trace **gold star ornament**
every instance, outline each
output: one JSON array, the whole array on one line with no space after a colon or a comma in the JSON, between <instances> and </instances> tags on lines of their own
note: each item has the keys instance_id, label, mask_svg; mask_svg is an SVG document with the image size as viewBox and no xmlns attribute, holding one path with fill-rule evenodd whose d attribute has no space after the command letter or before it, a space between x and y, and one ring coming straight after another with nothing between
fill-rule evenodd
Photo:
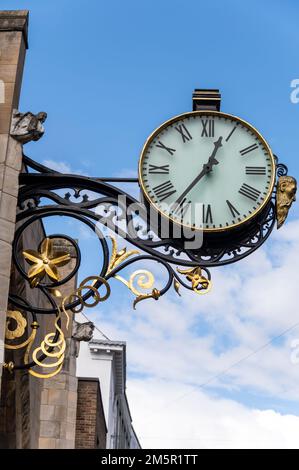
<instances>
[{"instance_id":1,"label":"gold star ornament","mask_svg":"<svg viewBox=\"0 0 299 470\"><path fill-rule=\"evenodd\" d=\"M71 259L70 253L66 252L53 253L53 241L49 238L45 238L41 243L39 251L31 250L24 250L23 255L27 263L31 266L27 274L32 288L37 286L47 274L52 281L60 281L60 276L57 267L66 265Z\"/></svg>"}]
</instances>

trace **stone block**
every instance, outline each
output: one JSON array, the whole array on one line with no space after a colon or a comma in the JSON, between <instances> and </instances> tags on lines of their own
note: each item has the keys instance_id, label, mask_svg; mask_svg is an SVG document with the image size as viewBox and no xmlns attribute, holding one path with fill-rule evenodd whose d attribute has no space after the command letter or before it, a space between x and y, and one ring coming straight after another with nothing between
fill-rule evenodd
<instances>
[{"instance_id":1,"label":"stone block","mask_svg":"<svg viewBox=\"0 0 299 470\"><path fill-rule=\"evenodd\" d=\"M65 376L60 373L58 375L48 379L44 379L43 382L43 384L44 388L51 389L58 389L62 390L66 388L65 387L66 380Z\"/></svg>"},{"instance_id":2,"label":"stone block","mask_svg":"<svg viewBox=\"0 0 299 470\"><path fill-rule=\"evenodd\" d=\"M6 160L6 165L18 171L18 173L21 169L22 165L22 146L18 141L11 137L9 137L7 149Z\"/></svg>"},{"instance_id":3,"label":"stone block","mask_svg":"<svg viewBox=\"0 0 299 470\"><path fill-rule=\"evenodd\" d=\"M60 390L50 389L48 392L48 404L59 405L67 406L68 400L68 392L65 390Z\"/></svg>"},{"instance_id":4,"label":"stone block","mask_svg":"<svg viewBox=\"0 0 299 470\"><path fill-rule=\"evenodd\" d=\"M69 391L68 394L68 407L73 408L71 407L75 407L76 409L77 403L77 392L71 391Z\"/></svg>"},{"instance_id":5,"label":"stone block","mask_svg":"<svg viewBox=\"0 0 299 470\"><path fill-rule=\"evenodd\" d=\"M13 83L16 81L17 65L15 64L3 64L1 65L0 74L0 80L3 80L5 84L8 83Z\"/></svg>"},{"instance_id":6,"label":"stone block","mask_svg":"<svg viewBox=\"0 0 299 470\"><path fill-rule=\"evenodd\" d=\"M4 163L0 163L0 190L2 190L3 184L4 175L5 171L5 165Z\"/></svg>"},{"instance_id":7,"label":"stone block","mask_svg":"<svg viewBox=\"0 0 299 470\"><path fill-rule=\"evenodd\" d=\"M77 392L78 385L78 381L77 377L73 376L69 376L68 378L68 382L67 384L69 391Z\"/></svg>"},{"instance_id":8,"label":"stone block","mask_svg":"<svg viewBox=\"0 0 299 470\"><path fill-rule=\"evenodd\" d=\"M0 341L0 365L1 367L4 361L4 354L5 350L4 346L4 342L1 338Z\"/></svg>"},{"instance_id":9,"label":"stone block","mask_svg":"<svg viewBox=\"0 0 299 470\"><path fill-rule=\"evenodd\" d=\"M20 48L22 40L22 32L9 31L11 32L0 32L0 65L14 65L18 64Z\"/></svg>"},{"instance_id":10,"label":"stone block","mask_svg":"<svg viewBox=\"0 0 299 470\"><path fill-rule=\"evenodd\" d=\"M55 438L49 438L41 437L40 436L38 445L39 449L55 449L56 447L56 442Z\"/></svg>"},{"instance_id":11,"label":"stone block","mask_svg":"<svg viewBox=\"0 0 299 470\"><path fill-rule=\"evenodd\" d=\"M41 396L41 404L48 404L48 391L49 390L45 389L43 391L42 389Z\"/></svg>"},{"instance_id":12,"label":"stone block","mask_svg":"<svg viewBox=\"0 0 299 470\"><path fill-rule=\"evenodd\" d=\"M10 281L9 277L4 275L0 275L0 313L2 312L6 312L7 310L7 303L8 299L9 285ZM0 331L5 327L0 327ZM5 313L4 318L6 318L6 314ZM3 263L0 263L0 267L1 265ZM0 337L4 337L2 336L0 335Z\"/></svg>"},{"instance_id":13,"label":"stone block","mask_svg":"<svg viewBox=\"0 0 299 470\"><path fill-rule=\"evenodd\" d=\"M10 126L11 118L12 111L11 106L7 106L4 104L0 104L0 134L9 134L10 130Z\"/></svg>"},{"instance_id":14,"label":"stone block","mask_svg":"<svg viewBox=\"0 0 299 470\"><path fill-rule=\"evenodd\" d=\"M55 407L54 405L50 405L42 404L40 410L40 419L44 421L54 420L55 418Z\"/></svg>"},{"instance_id":15,"label":"stone block","mask_svg":"<svg viewBox=\"0 0 299 470\"><path fill-rule=\"evenodd\" d=\"M18 179L19 175L18 171L8 166L5 166L5 170L4 174L2 191L6 193L16 197L17 199L19 184Z\"/></svg>"},{"instance_id":16,"label":"stone block","mask_svg":"<svg viewBox=\"0 0 299 470\"><path fill-rule=\"evenodd\" d=\"M13 103L14 99L15 85L15 81L11 82L4 82L4 103L1 103L1 109L7 107L11 107ZM0 78L2 78L1 76L1 72L0 74Z\"/></svg>"},{"instance_id":17,"label":"stone block","mask_svg":"<svg viewBox=\"0 0 299 470\"><path fill-rule=\"evenodd\" d=\"M74 449L74 441L72 440L64 439L60 439L56 441L56 448L59 449Z\"/></svg>"},{"instance_id":18,"label":"stone block","mask_svg":"<svg viewBox=\"0 0 299 470\"><path fill-rule=\"evenodd\" d=\"M68 408L67 413L67 417L66 415L67 422L72 423L76 423L76 415L77 409L72 407L73 408Z\"/></svg>"},{"instance_id":19,"label":"stone block","mask_svg":"<svg viewBox=\"0 0 299 470\"><path fill-rule=\"evenodd\" d=\"M16 209L17 201L16 197L6 193L2 193L1 201L0 206L0 219L5 219L5 220L13 222L15 222L16 214ZM1 225L1 220L0 221L0 227Z\"/></svg>"},{"instance_id":20,"label":"stone block","mask_svg":"<svg viewBox=\"0 0 299 470\"><path fill-rule=\"evenodd\" d=\"M60 424L60 439L65 439L66 437L66 421L62 421Z\"/></svg>"},{"instance_id":21,"label":"stone block","mask_svg":"<svg viewBox=\"0 0 299 470\"><path fill-rule=\"evenodd\" d=\"M75 423L71 423L67 422L66 425L66 439L75 441L76 428L76 424Z\"/></svg>"},{"instance_id":22,"label":"stone block","mask_svg":"<svg viewBox=\"0 0 299 470\"><path fill-rule=\"evenodd\" d=\"M41 437L58 438L60 437L60 427L58 422L54 421L41 421L40 424L40 435Z\"/></svg>"},{"instance_id":23,"label":"stone block","mask_svg":"<svg viewBox=\"0 0 299 470\"><path fill-rule=\"evenodd\" d=\"M3 276L9 277L10 276L11 264L11 255L12 249L11 244L4 241L0 240L0 261L1 259L0 266L0 275ZM1 220L0 222L0 231L1 229Z\"/></svg>"},{"instance_id":24,"label":"stone block","mask_svg":"<svg viewBox=\"0 0 299 470\"><path fill-rule=\"evenodd\" d=\"M0 134L0 163L4 163L6 159L6 155L8 142L8 135L2 134Z\"/></svg>"},{"instance_id":25,"label":"stone block","mask_svg":"<svg viewBox=\"0 0 299 470\"><path fill-rule=\"evenodd\" d=\"M15 224L13 222L7 221L2 219L0 222L0 240L7 241L5 242L11 243L14 237L15 228Z\"/></svg>"},{"instance_id":26,"label":"stone block","mask_svg":"<svg viewBox=\"0 0 299 470\"><path fill-rule=\"evenodd\" d=\"M62 405L56 405L55 408L55 414L54 416L56 420L61 422L66 420L67 412L67 407Z\"/></svg>"}]
</instances>

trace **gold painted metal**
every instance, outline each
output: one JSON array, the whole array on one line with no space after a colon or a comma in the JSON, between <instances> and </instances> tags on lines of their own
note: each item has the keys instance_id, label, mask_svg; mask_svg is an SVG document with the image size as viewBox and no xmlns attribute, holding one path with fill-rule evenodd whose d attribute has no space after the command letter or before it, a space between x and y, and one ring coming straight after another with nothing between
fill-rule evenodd
<instances>
[{"instance_id":1,"label":"gold painted metal","mask_svg":"<svg viewBox=\"0 0 299 470\"><path fill-rule=\"evenodd\" d=\"M59 307L59 315L56 317L54 325L55 325L55 332L50 333L46 335L41 343L32 353L32 359L35 363L37 365L43 368L49 369L50 368L55 369L54 371L47 373L41 373L36 371L31 368L28 371L31 375L40 378L49 378L54 376L58 374L62 368L65 356L66 343L63 331L61 329L58 324L58 321L61 317L61 311ZM43 353L47 358L52 359L57 359L53 362L41 362L37 357L38 353ZM29 363L29 357L32 344L31 342L28 346L24 356L24 363L27 364ZM56 330L59 334L57 341L54 341ZM53 348L52 352L49 351Z\"/></svg>"},{"instance_id":2,"label":"gold painted metal","mask_svg":"<svg viewBox=\"0 0 299 470\"><path fill-rule=\"evenodd\" d=\"M59 281L60 277L58 271L57 266L64 266L69 262L71 258L70 253L65 252L61 252L56 256L53 252L53 241L49 238L45 238L41 244L40 251L38 252L34 250L24 250L23 255L28 264L32 266L28 272L28 276L30 280L30 284L32 288L37 286L44 277L47 274L51 280L55 281Z\"/></svg>"},{"instance_id":3,"label":"gold painted metal","mask_svg":"<svg viewBox=\"0 0 299 470\"><path fill-rule=\"evenodd\" d=\"M24 342L16 346L5 344L6 349L19 349L26 346L24 357L24 363L35 362L33 367L37 366L52 371L43 373L35 370L31 367L27 370L31 375L42 379L53 377L61 371L65 357L66 343L64 334L58 323L63 313L66 317L66 330L68 330L70 318L65 305L79 300L78 306L72 309L72 313L80 313L85 307L90 308L108 299L111 292L110 286L107 280L99 276L89 276L82 281L79 286L70 295L63 297L61 292L58 288L49 289L50 294L57 299L58 314L54 323L55 328L54 332L46 334L38 347L31 351L39 324L34 320L31 325L32 331L30 337ZM42 243L40 253L27 250L23 252L26 261L34 266L28 274L32 287L36 287L46 273L54 281L59 279L58 272L52 267L60 266L68 262L70 257L69 253L64 253L57 257L53 256L51 240L47 238ZM150 271L141 269L133 272L127 280L116 273L113 277L123 283L136 296L133 305L134 310L138 302L150 298L158 300L162 293L154 286L155 280L154 276ZM11 340L21 337L25 332L27 321L19 311L8 311L6 338ZM114 269L131 256L139 253L138 249L127 251L126 247L118 251L116 239L110 236L112 245L112 253L108 268L107 274L111 273ZM197 289L199 285L206 291L209 287L209 281L201 275L201 268L194 268L183 271L177 270L192 282L193 291L200 293ZM92 291L91 302L84 299L83 290ZM14 330L9 330L8 325L12 318L18 323ZM15 364L11 362L3 366L12 373ZM179 282L174 279L174 288L179 295ZM99 290L102 285L107 290L104 295L100 294ZM46 362L37 359L40 354L45 354ZM51 276L45 267L44 265L50 266ZM101 284L100 288L95 287L99 280ZM152 289L147 293L141 292L146 289ZM44 263L45 256L49 262ZM55 342L54 340L58 331L58 336Z\"/></svg>"},{"instance_id":4,"label":"gold painted metal","mask_svg":"<svg viewBox=\"0 0 299 470\"><path fill-rule=\"evenodd\" d=\"M10 373L12 373L14 369L15 364L13 363L15 362L11 361L7 363L5 361L3 364L3 368L7 369Z\"/></svg>"},{"instance_id":5,"label":"gold painted metal","mask_svg":"<svg viewBox=\"0 0 299 470\"><path fill-rule=\"evenodd\" d=\"M67 318L68 318L68 314L65 308L65 304L77 300L80 302L79 306L72 309L73 313L80 313L85 307L89 308L94 307L100 302L102 302L108 299L110 295L111 291L110 286L106 279L99 276L89 276L82 281L79 286L74 292L67 296L62 299L61 307ZM93 293L93 297L91 297L95 300L91 303L87 303L84 299L82 294L84 290L91 290ZM101 296L98 289L93 286L99 281L105 286L106 290L106 294L103 296Z\"/></svg>"},{"instance_id":6,"label":"gold painted metal","mask_svg":"<svg viewBox=\"0 0 299 470\"><path fill-rule=\"evenodd\" d=\"M5 338L8 340L15 340L16 338L20 338L24 335L27 324L27 321L19 311L12 311L8 310L7 313L7 317ZM11 344L5 343L5 348L9 350L16 350L21 349L28 345L33 343L35 339L36 335L36 331L39 326L38 322L33 321L31 325L32 330L30 336L26 340L21 343L17 344ZM16 328L12 330L9 327L12 319L14 319L16 323Z\"/></svg>"},{"instance_id":7,"label":"gold painted metal","mask_svg":"<svg viewBox=\"0 0 299 470\"><path fill-rule=\"evenodd\" d=\"M6 325L5 338L9 340L13 340L13 339L22 337L24 335L26 328L27 324L27 320L24 317L21 312L8 310L7 313ZM10 329L11 323L11 319L12 319L16 322L16 326L14 329Z\"/></svg>"},{"instance_id":8,"label":"gold painted metal","mask_svg":"<svg viewBox=\"0 0 299 470\"><path fill-rule=\"evenodd\" d=\"M196 268L183 269L185 270L177 268L177 271L181 274L185 275L187 280L191 282L192 290L198 294L202 295L208 293L211 289L212 285L211 281L202 275L202 271L200 267L194 267Z\"/></svg>"},{"instance_id":9,"label":"gold painted metal","mask_svg":"<svg viewBox=\"0 0 299 470\"><path fill-rule=\"evenodd\" d=\"M156 300L161 296L160 291L154 287L155 280L154 276L150 271L146 270L137 270L130 275L129 280L128 280L117 274L113 277L118 280L128 287L127 288L133 292L136 297L133 303L133 308L135 309L137 303L145 299L152 298ZM131 256L135 254L141 253L137 250L126 251L126 247L118 252L117 249L117 243L114 237L110 236L112 244L112 254L108 269L109 274L113 269L124 261ZM136 280L138 286L142 289L152 289L151 293L145 293L141 291L134 285Z\"/></svg>"},{"instance_id":10,"label":"gold painted metal","mask_svg":"<svg viewBox=\"0 0 299 470\"><path fill-rule=\"evenodd\" d=\"M225 231L236 228L247 222L256 216L263 209L270 199L272 194L275 181L275 160L271 149L269 145L263 137L258 131L258 130L246 121L236 116L212 110L201 110L184 113L176 116L166 121L160 126L153 131L146 141L142 149L138 166L138 172L139 184L146 199L155 210L165 218L170 220L172 224L178 225L190 229L190 226L180 223L176 220L172 219L169 215L160 210L160 209L152 200L146 189L143 181L142 170L143 159L147 152L149 146L155 137L163 130L172 124L185 118L195 116L217 116L233 120L240 123L252 131L262 143L267 151L271 161L272 172L272 176L267 195L261 205L246 218L235 224L219 228L199 228L195 227L194 230L199 231L216 233Z\"/></svg>"},{"instance_id":11,"label":"gold painted metal","mask_svg":"<svg viewBox=\"0 0 299 470\"><path fill-rule=\"evenodd\" d=\"M41 373L30 368L29 373L34 376L40 378L49 378L55 376L61 371L65 357L66 342L64 334L58 323L62 313L64 313L66 317L66 331L69 327L69 315L65 307L66 303L76 300L76 299L80 301L79 309L73 309L73 313L78 313L83 310L84 307L93 307L99 303L106 300L110 295L110 287L107 281L99 276L90 276L83 280L75 291L61 300L61 303L58 308L59 313L55 321L55 331L46 335L41 343L32 353L32 359L37 366L48 369L50 368L55 370L48 373ZM92 290L94 294L93 299L96 299L91 303L87 303L83 298L82 292L85 290ZM106 288L106 294L102 297L94 285L97 281L101 281ZM52 362L41 362L37 357L39 353L43 353ZM30 350L32 343L27 348L24 359L25 363L29 363ZM52 294L53 295L58 298L62 298L61 292L57 289L53 289ZM57 330L59 334L57 341L54 340ZM51 353L50 348L55 348ZM87 285L91 281L93 282Z\"/></svg>"},{"instance_id":12,"label":"gold painted metal","mask_svg":"<svg viewBox=\"0 0 299 470\"><path fill-rule=\"evenodd\" d=\"M38 331L36 331L39 326L40 325L36 322L31 323L32 331L30 335L25 341L21 343L16 345L5 343L5 348L10 350L14 350L21 349L28 345L33 343L35 339L37 332Z\"/></svg>"},{"instance_id":13,"label":"gold painted metal","mask_svg":"<svg viewBox=\"0 0 299 470\"><path fill-rule=\"evenodd\" d=\"M288 215L289 210L293 202L296 200L297 182L295 178L291 176L280 176L277 183L276 194L276 207L277 229L278 229L283 225Z\"/></svg>"},{"instance_id":14,"label":"gold painted metal","mask_svg":"<svg viewBox=\"0 0 299 470\"><path fill-rule=\"evenodd\" d=\"M155 288L154 288L151 293L147 294L141 294L136 297L133 303L133 307L135 311L136 308L136 306L140 301L151 298L157 300L160 298L161 294L159 290Z\"/></svg>"},{"instance_id":15,"label":"gold painted metal","mask_svg":"<svg viewBox=\"0 0 299 470\"><path fill-rule=\"evenodd\" d=\"M112 244L112 252L111 257L108 268L107 274L108 274L116 267L124 261L131 256L135 254L141 253L137 250L135 250L127 251L126 247L121 250L117 253L117 242L115 238L115 237L110 236L110 237Z\"/></svg>"},{"instance_id":16,"label":"gold painted metal","mask_svg":"<svg viewBox=\"0 0 299 470\"><path fill-rule=\"evenodd\" d=\"M180 287L180 284L175 278L174 281L173 285L175 290L180 297L181 295L179 291Z\"/></svg>"}]
</instances>

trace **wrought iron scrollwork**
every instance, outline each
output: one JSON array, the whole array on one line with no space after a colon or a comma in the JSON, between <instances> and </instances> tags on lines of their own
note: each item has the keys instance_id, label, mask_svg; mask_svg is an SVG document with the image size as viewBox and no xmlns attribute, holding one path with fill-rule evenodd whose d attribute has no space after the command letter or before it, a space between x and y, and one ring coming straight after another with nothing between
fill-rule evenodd
<instances>
[{"instance_id":1,"label":"wrought iron scrollwork","mask_svg":"<svg viewBox=\"0 0 299 470\"><path fill-rule=\"evenodd\" d=\"M18 365L10 361L4 366L9 370L27 368L31 374L40 377L49 377L58 373L63 365L66 343L62 327L62 317L66 318L67 328L70 314L78 313L84 308L93 307L107 299L111 293L109 281L113 278L124 284L134 295L133 306L148 298L157 300L172 288L179 296L181 286L198 294L208 293L211 288L210 267L224 265L237 261L253 252L265 242L274 227L275 215L274 198L270 201L255 225L240 233L232 239L224 240L221 246L212 242L205 243L198 249L186 249L180 241L170 238L162 239L149 223L140 202L119 188L111 184L113 178L91 178L84 176L62 174L37 163L24 155L24 164L28 170L20 175L18 224L13 245L13 262L20 276L46 299L46 305L30 303L21 296L10 294L9 301L11 306L7 323L6 346L9 350L24 348L24 363ZM64 296L62 287L78 273L81 261L80 247L73 238L60 234L46 236L35 251L21 246L22 235L33 224L55 216L64 216L80 221L97 235L101 249L101 263L97 275L88 277L70 294ZM147 269L138 269L130 275L120 275L121 271L141 261L147 265L153 261L163 269L163 286L158 288L154 274ZM74 252L75 263L64 278L60 274L60 268L71 260L68 251L56 253L53 247L53 239L65 239ZM38 325L37 315L54 314L54 331L39 339L39 344L35 347ZM114 235L105 236L102 228L103 218L108 229L125 239L130 246L119 249ZM116 182L138 183L136 178L115 178ZM277 164L278 177L287 169L283 164ZM22 312L27 312L33 317L30 325ZM35 370L42 367L42 371Z\"/></svg>"}]
</instances>

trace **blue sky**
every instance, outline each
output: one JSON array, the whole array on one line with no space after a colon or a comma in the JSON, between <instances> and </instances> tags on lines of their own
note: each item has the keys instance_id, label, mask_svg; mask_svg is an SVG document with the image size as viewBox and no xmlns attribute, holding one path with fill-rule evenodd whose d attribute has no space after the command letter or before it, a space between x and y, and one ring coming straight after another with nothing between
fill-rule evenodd
<instances>
[{"instance_id":1,"label":"blue sky","mask_svg":"<svg viewBox=\"0 0 299 470\"><path fill-rule=\"evenodd\" d=\"M253 1L249 3L229 0L212 2L167 0L159 1L67 1L8 1L2 0L2 8L28 8L30 12L29 50L26 62L21 107L34 110L46 109L49 115L47 123L47 136L37 145L31 145L30 152L36 159L53 158L65 161L80 169L84 165L90 172L100 174L115 174L125 167L135 170L140 149L147 135L166 118L190 110L192 90L197 87L220 88L223 96L222 110L236 114L250 121L263 133L277 155L288 162L291 173L298 170L298 144L295 138L299 124L299 107L290 102L290 81L298 76L298 58L299 35L297 24L298 7L295 1Z\"/></svg>"},{"instance_id":2,"label":"blue sky","mask_svg":"<svg viewBox=\"0 0 299 470\"><path fill-rule=\"evenodd\" d=\"M25 153L39 162L52 161L74 171L96 176L129 175L137 174L137 162L142 145L153 129L172 116L191 110L191 96L194 88L219 88L222 93L222 110L248 120L262 133L280 160L288 165L290 174L297 176L299 168L299 106L290 102L291 81L299 77L299 33L298 24L299 6L296 1L256 0L245 2L231 0L208 2L189 0L114 1L46 0L8 1L2 0L1 9L30 9L29 48L26 60L20 106L21 111L48 112L45 135L39 142L26 145ZM295 285L288 283L291 263L288 253L298 257L298 209L295 205L290 216L291 223L268 247L250 261L216 272L214 293L198 307L198 299L176 300L162 300L152 306L140 307L140 317L132 312L130 294L113 284L115 294L105 312L94 313L94 317L112 338L128 340L128 389L133 418L144 446L157 445L157 440L150 421L142 420L142 406L148 399L147 390L154 392L157 404L152 398L149 410L165 431L158 441L162 447L168 445L170 415L160 410L158 403L176 391L178 396L187 389L195 408L216 409L233 416L242 433L242 425L251 429L253 435L264 435L255 420L254 410L259 409L261 414L271 408L278 431L285 426L284 414L299 415L296 397L281 390L296 389L298 368L290 366L288 337L246 367L246 377L237 371L221 383L217 380L210 389L197 390L198 385L270 339L296 321ZM186 436L172 434L172 445L190 446L188 403L181 400L173 415L186 426ZM194 369L190 370L190 357L179 356L174 345L184 343L198 347L194 366L201 367L200 353L209 367L198 370L198 383ZM169 368L154 369L142 354L142 348L156 348L169 362ZM89 261L82 274L96 272L97 262L90 254L97 244L82 234L81 247ZM278 306L284 304L279 282L287 284L288 308L293 314L282 316ZM266 362L277 355L277 363L282 360L281 370L273 368ZM256 263L260 263L260 284L254 287ZM245 288L260 300L254 304L243 292ZM181 322L182 312L188 307L191 316ZM70 233L80 229L73 225L66 228ZM177 321L178 331L166 326ZM213 422L212 413L204 417L209 423ZM223 435L234 431L223 426ZM282 251L286 257L277 259L277 253ZM178 404L175 393L170 402ZM283 437L275 435L272 442ZM160 329L155 337L155 326ZM288 423L287 429L296 429Z\"/></svg>"}]
</instances>

